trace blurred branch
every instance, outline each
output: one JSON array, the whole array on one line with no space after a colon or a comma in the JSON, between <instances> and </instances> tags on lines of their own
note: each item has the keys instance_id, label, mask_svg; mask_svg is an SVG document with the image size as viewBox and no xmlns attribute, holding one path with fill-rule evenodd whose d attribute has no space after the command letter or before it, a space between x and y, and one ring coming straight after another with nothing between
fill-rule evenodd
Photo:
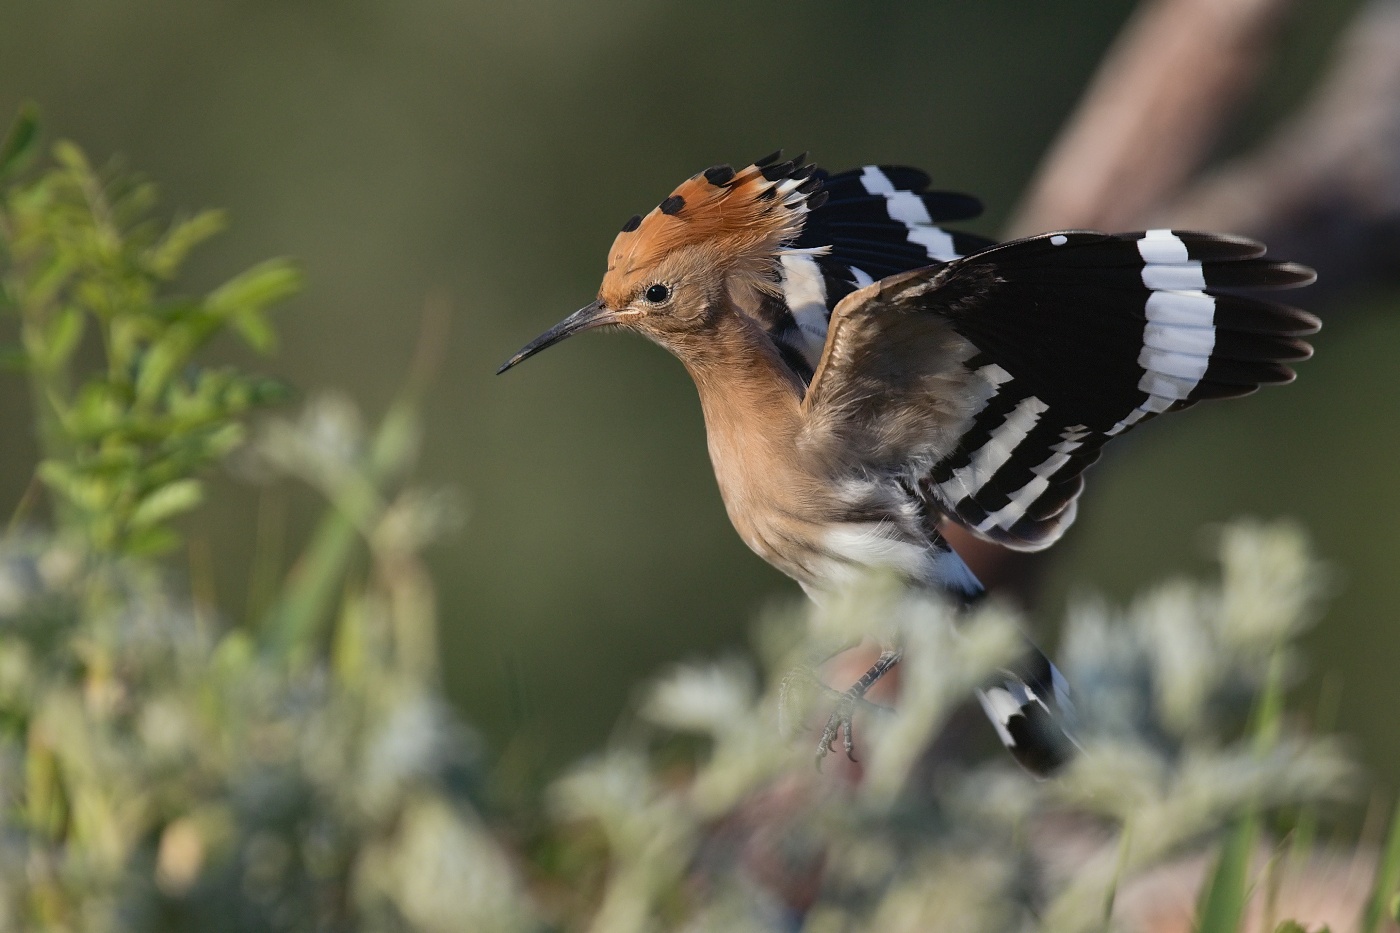
<instances>
[{"instance_id":1,"label":"blurred branch","mask_svg":"<svg viewBox=\"0 0 1400 933\"><path fill-rule=\"evenodd\" d=\"M1276 253L1318 267L1322 286L1330 290L1394 278L1400 246L1400 1L1373 0L1358 14L1339 40L1329 69L1300 110L1252 152L1197 177L1192 178L1227 119L1252 86L1288 6L1287 0L1158 0L1141 8L1110 52L1075 114L1045 159L1007 233L1012 237L1064 226L1116 230L1158 225L1235 232L1265 240Z\"/></svg>"},{"instance_id":2,"label":"blurred branch","mask_svg":"<svg viewBox=\"0 0 1400 933\"><path fill-rule=\"evenodd\" d=\"M1320 285L1332 290L1376 280L1395 280L1400 247L1400 1L1374 0L1356 17L1339 42L1331 70L1302 109L1257 150L1203 176L1160 211L1162 219L1178 227L1231 230L1264 239L1279 254L1311 264L1320 270Z\"/></svg>"},{"instance_id":3,"label":"blurred branch","mask_svg":"<svg viewBox=\"0 0 1400 933\"><path fill-rule=\"evenodd\" d=\"M1179 187L1201 161L1233 108L1252 86L1288 6L1288 0L1156 0L1140 7L1108 54L1084 98L1044 161L1007 233L1013 237L1059 228L1129 229Z\"/></svg>"}]
</instances>

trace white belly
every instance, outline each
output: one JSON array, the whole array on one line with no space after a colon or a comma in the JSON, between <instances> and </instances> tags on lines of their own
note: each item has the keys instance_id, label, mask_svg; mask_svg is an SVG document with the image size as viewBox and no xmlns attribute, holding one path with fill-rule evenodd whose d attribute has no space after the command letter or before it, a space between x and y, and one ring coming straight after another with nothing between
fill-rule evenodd
<instances>
[{"instance_id":1,"label":"white belly","mask_svg":"<svg viewBox=\"0 0 1400 933\"><path fill-rule=\"evenodd\" d=\"M979 593L982 588L971 571L956 553L927 543L910 541L893 522L836 523L825 530L822 543L828 556L823 559L819 574L823 579L823 588L836 589L850 584L863 575L872 572L892 572L913 582L934 588L949 590L968 595Z\"/></svg>"}]
</instances>

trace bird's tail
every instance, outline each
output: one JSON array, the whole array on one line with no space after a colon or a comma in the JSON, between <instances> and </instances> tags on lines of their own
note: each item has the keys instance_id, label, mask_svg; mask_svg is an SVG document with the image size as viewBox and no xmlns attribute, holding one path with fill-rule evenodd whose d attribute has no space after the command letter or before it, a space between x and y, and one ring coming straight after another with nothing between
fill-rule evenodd
<instances>
[{"instance_id":1,"label":"bird's tail","mask_svg":"<svg viewBox=\"0 0 1400 933\"><path fill-rule=\"evenodd\" d=\"M1039 777L1049 777L1068 763L1079 749L1069 730L1073 714L1067 681L1050 660L1037 648L1029 646L1020 663L1001 671L977 693L980 704L1009 752L1026 770Z\"/></svg>"}]
</instances>

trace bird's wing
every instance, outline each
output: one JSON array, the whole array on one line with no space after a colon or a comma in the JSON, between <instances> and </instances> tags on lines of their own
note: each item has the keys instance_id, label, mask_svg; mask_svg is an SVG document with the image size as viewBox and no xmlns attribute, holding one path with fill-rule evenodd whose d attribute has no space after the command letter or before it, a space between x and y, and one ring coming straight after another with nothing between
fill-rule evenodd
<instances>
[{"instance_id":1,"label":"bird's wing","mask_svg":"<svg viewBox=\"0 0 1400 933\"><path fill-rule=\"evenodd\" d=\"M1150 417L1207 399L1246 395L1262 384L1288 382L1295 376L1286 363L1308 358L1312 348L1299 337L1318 330L1318 319L1299 310L1235 291L1305 285L1315 277L1307 267L1263 259L1264 246L1235 237L1162 230L1124 234L1067 231L1008 242L942 265L888 277L847 295L834 310L825 349L806 396L804 446L808 454L838 460L857 456L864 467L897 474L929 504L986 539L1030 551L1051 545L1072 521L1084 471L1108 440Z\"/></svg>"},{"instance_id":2,"label":"bird's wing","mask_svg":"<svg viewBox=\"0 0 1400 933\"><path fill-rule=\"evenodd\" d=\"M945 262L990 246L994 242L972 234L944 230L936 224L973 218L982 213L980 201L965 194L928 190L929 178L924 172L910 167L869 165L830 176L818 168L812 175L822 186L807 199L808 209L799 236L779 258L781 305L771 317L770 333L792 367L805 382L809 379L821 356L831 312L842 298L864 285L900 272Z\"/></svg>"}]
</instances>

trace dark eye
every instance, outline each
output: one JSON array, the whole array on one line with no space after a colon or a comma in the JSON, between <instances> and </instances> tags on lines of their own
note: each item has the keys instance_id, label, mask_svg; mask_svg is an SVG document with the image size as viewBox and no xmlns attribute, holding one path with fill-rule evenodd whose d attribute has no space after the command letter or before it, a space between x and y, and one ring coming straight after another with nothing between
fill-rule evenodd
<instances>
[{"instance_id":1,"label":"dark eye","mask_svg":"<svg viewBox=\"0 0 1400 933\"><path fill-rule=\"evenodd\" d=\"M659 304L663 303L669 299L671 293L669 287L663 284L657 283L650 286L645 290L644 297L647 302L654 304Z\"/></svg>"}]
</instances>

